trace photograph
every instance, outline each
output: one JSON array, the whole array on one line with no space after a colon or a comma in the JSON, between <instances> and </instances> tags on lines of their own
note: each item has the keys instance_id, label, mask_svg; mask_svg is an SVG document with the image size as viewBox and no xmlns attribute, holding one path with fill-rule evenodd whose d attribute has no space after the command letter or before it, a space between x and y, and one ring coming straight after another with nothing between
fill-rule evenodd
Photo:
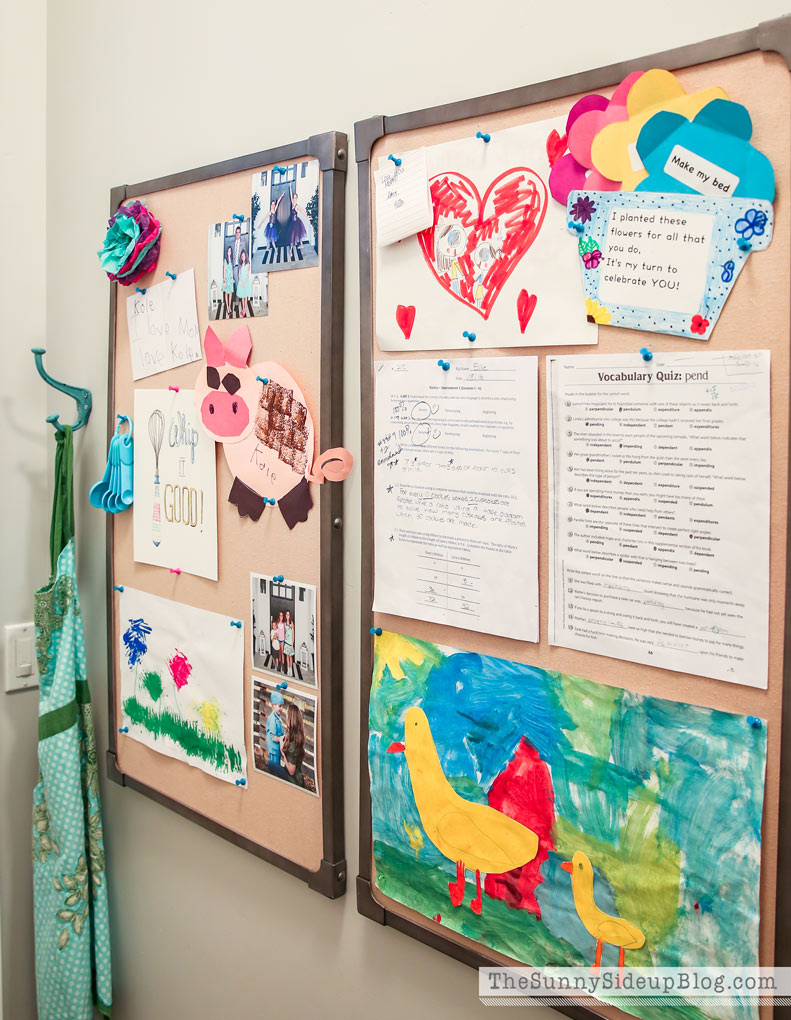
<instances>
[{"instance_id":1,"label":"photograph","mask_svg":"<svg viewBox=\"0 0 791 1020\"><path fill-rule=\"evenodd\" d=\"M266 773L318 796L315 741L316 723L316 696L287 689L253 676L252 713L253 754L255 771Z\"/></svg>"},{"instance_id":2,"label":"photograph","mask_svg":"<svg viewBox=\"0 0 791 1020\"><path fill-rule=\"evenodd\" d=\"M299 162L257 172L252 175L252 248L251 259L253 274L318 266L319 220L319 162L313 158Z\"/></svg>"},{"instance_id":3,"label":"photograph","mask_svg":"<svg viewBox=\"0 0 791 1020\"><path fill-rule=\"evenodd\" d=\"M242 220L237 218L208 225L208 311L210 320L249 318L268 315L268 287L267 272L252 267L250 236L251 221L249 217Z\"/></svg>"},{"instance_id":4,"label":"photograph","mask_svg":"<svg viewBox=\"0 0 791 1020\"><path fill-rule=\"evenodd\" d=\"M316 590L314 586L289 579L274 581L271 575L261 575L253 573L251 577L251 621L253 670L275 675L279 680L292 679L301 684L316 687Z\"/></svg>"}]
</instances>

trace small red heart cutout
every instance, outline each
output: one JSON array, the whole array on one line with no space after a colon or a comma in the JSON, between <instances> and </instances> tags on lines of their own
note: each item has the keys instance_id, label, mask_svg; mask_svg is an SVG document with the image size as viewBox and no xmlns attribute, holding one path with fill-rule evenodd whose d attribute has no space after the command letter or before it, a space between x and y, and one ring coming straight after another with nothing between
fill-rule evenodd
<instances>
[{"instance_id":1,"label":"small red heart cutout","mask_svg":"<svg viewBox=\"0 0 791 1020\"><path fill-rule=\"evenodd\" d=\"M415 306L411 305L410 306L398 305L396 311L396 320L399 327L402 331L405 339L410 339L411 333L415 318L416 311Z\"/></svg>"},{"instance_id":2,"label":"small red heart cutout","mask_svg":"<svg viewBox=\"0 0 791 1020\"><path fill-rule=\"evenodd\" d=\"M556 129L553 129L548 136L546 142L546 149L549 166L552 168L557 161L566 151L568 143L568 134L565 134L561 137Z\"/></svg>"},{"instance_id":3,"label":"small red heart cutout","mask_svg":"<svg viewBox=\"0 0 791 1020\"><path fill-rule=\"evenodd\" d=\"M522 289L517 298L517 312L521 333L524 334L526 328L536 307L537 299L537 294L530 295L526 289Z\"/></svg>"}]
</instances>

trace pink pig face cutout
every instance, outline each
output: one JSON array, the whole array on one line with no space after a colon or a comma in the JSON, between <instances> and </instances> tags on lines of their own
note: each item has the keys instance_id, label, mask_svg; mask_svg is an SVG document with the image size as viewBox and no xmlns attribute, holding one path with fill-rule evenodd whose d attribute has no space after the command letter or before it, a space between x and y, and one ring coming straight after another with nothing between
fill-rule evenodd
<instances>
[{"instance_id":1,"label":"pink pig face cutout","mask_svg":"<svg viewBox=\"0 0 791 1020\"><path fill-rule=\"evenodd\" d=\"M195 386L195 404L207 433L218 443L236 443L246 438L252 432L261 385L247 364L251 349L251 341L248 329L244 326L235 332L224 347L211 328L207 329L205 340L206 369L201 371Z\"/></svg>"}]
</instances>

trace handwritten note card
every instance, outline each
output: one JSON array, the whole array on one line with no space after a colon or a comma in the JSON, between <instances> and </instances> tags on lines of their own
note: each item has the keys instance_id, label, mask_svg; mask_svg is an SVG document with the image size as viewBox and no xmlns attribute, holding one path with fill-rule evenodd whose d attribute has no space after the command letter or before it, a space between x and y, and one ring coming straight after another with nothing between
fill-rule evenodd
<instances>
[{"instance_id":1,"label":"handwritten note card","mask_svg":"<svg viewBox=\"0 0 791 1020\"><path fill-rule=\"evenodd\" d=\"M446 372L433 360L386 361L376 364L375 525L375 610L527 641L538 641L537 516L537 363L535 356L453 360Z\"/></svg>"},{"instance_id":2,"label":"handwritten note card","mask_svg":"<svg viewBox=\"0 0 791 1020\"><path fill-rule=\"evenodd\" d=\"M135 447L134 484L134 557L136 561L182 571L215 580L218 576L217 533L216 458L215 445L204 430L194 405L194 391L182 389L178 392L161 389L136 389L134 396Z\"/></svg>"},{"instance_id":3,"label":"handwritten note card","mask_svg":"<svg viewBox=\"0 0 791 1020\"><path fill-rule=\"evenodd\" d=\"M567 647L760 688L767 688L769 563L769 355L768 351L659 353L648 363L635 354L547 358L550 484L550 643Z\"/></svg>"},{"instance_id":4,"label":"handwritten note card","mask_svg":"<svg viewBox=\"0 0 791 1020\"><path fill-rule=\"evenodd\" d=\"M136 292L127 298L127 314L133 377L135 381L182 365L200 360L202 356L195 297L194 270L190 269L177 275L175 281L168 278L163 282L147 288L145 294Z\"/></svg>"},{"instance_id":5,"label":"handwritten note card","mask_svg":"<svg viewBox=\"0 0 791 1020\"><path fill-rule=\"evenodd\" d=\"M433 210L429 189L426 154L425 148L399 155L401 162L397 167L390 159L375 172L377 242L379 246L385 246L417 233L431 226L433 221Z\"/></svg>"}]
</instances>

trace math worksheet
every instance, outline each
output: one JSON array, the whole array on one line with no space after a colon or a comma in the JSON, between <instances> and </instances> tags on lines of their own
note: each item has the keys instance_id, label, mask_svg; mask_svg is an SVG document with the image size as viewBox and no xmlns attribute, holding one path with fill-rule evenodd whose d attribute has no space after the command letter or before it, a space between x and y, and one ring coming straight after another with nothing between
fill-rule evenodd
<instances>
[{"instance_id":1,"label":"math worksheet","mask_svg":"<svg viewBox=\"0 0 791 1020\"><path fill-rule=\"evenodd\" d=\"M527 641L538 641L537 516L537 359L533 356L451 360L446 370L433 359L378 362L375 367L375 587L374 610Z\"/></svg>"},{"instance_id":2,"label":"math worksheet","mask_svg":"<svg viewBox=\"0 0 791 1020\"><path fill-rule=\"evenodd\" d=\"M769 351L657 353L647 362L639 354L547 357L548 440L550 476L550 544L549 641L554 644L759 688L767 688L768 641L770 461Z\"/></svg>"}]
</instances>

